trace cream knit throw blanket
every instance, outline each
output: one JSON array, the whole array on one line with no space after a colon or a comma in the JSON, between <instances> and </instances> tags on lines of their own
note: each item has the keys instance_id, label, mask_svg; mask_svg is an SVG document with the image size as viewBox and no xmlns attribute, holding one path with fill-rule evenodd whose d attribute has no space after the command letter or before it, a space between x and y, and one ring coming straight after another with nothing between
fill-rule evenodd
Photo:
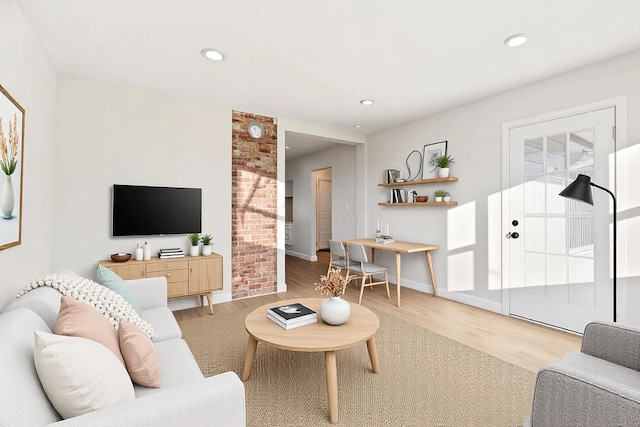
<instances>
[{"instance_id":1,"label":"cream knit throw blanket","mask_svg":"<svg viewBox=\"0 0 640 427\"><path fill-rule=\"evenodd\" d=\"M117 330L120 322L124 320L134 324L147 333L151 339L155 339L157 336L151 324L141 319L133 307L120 295L108 288L86 278L79 276L56 274L51 274L40 277L29 284L17 294L18 298L24 295L28 292L42 286L48 286L55 289L65 296L69 296L93 306L105 316Z\"/></svg>"}]
</instances>

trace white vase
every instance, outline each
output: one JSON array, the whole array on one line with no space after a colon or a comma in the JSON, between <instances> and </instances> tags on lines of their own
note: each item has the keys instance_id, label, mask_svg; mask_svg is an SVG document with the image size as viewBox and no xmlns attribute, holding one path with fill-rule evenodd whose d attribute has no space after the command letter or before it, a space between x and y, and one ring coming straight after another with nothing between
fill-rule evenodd
<instances>
[{"instance_id":1,"label":"white vase","mask_svg":"<svg viewBox=\"0 0 640 427\"><path fill-rule=\"evenodd\" d=\"M435 201L437 202L441 202L443 201L442 199L444 198L440 197L435 197Z\"/></svg>"},{"instance_id":2,"label":"white vase","mask_svg":"<svg viewBox=\"0 0 640 427\"><path fill-rule=\"evenodd\" d=\"M444 178L449 177L449 168L439 168L438 171L438 175L440 178Z\"/></svg>"},{"instance_id":3,"label":"white vase","mask_svg":"<svg viewBox=\"0 0 640 427\"><path fill-rule=\"evenodd\" d=\"M151 258L151 252L150 247L146 242L143 247L143 259L146 260L150 260Z\"/></svg>"},{"instance_id":4,"label":"white vase","mask_svg":"<svg viewBox=\"0 0 640 427\"><path fill-rule=\"evenodd\" d=\"M2 188L2 192L0 195L0 206L4 218L11 219L14 207L14 191L10 174L5 176L5 180L4 184Z\"/></svg>"},{"instance_id":5,"label":"white vase","mask_svg":"<svg viewBox=\"0 0 640 427\"><path fill-rule=\"evenodd\" d=\"M190 256L198 256L199 254L199 246L197 245L192 245L190 248L190 253L189 251Z\"/></svg>"},{"instance_id":6,"label":"white vase","mask_svg":"<svg viewBox=\"0 0 640 427\"><path fill-rule=\"evenodd\" d=\"M443 201L446 202L450 202L451 198L450 196L445 196L444 198L443 196Z\"/></svg>"},{"instance_id":7,"label":"white vase","mask_svg":"<svg viewBox=\"0 0 640 427\"><path fill-rule=\"evenodd\" d=\"M330 325L340 325L346 322L350 315L350 306L348 302L338 297L329 297L321 302L320 309L320 316L324 322Z\"/></svg>"},{"instance_id":8,"label":"white vase","mask_svg":"<svg viewBox=\"0 0 640 427\"><path fill-rule=\"evenodd\" d=\"M203 245L202 248L202 255L205 256L210 256L212 253L212 245Z\"/></svg>"},{"instance_id":9,"label":"white vase","mask_svg":"<svg viewBox=\"0 0 640 427\"><path fill-rule=\"evenodd\" d=\"M144 251L142 247L137 247L134 254L134 260L139 261L143 260L144 255Z\"/></svg>"}]
</instances>

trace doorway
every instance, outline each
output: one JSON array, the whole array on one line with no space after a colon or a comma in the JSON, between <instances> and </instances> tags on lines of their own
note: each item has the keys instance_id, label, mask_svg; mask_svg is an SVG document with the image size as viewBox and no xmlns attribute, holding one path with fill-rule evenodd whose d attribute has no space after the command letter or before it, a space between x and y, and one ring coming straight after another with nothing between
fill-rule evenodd
<instances>
[{"instance_id":1,"label":"doorway","mask_svg":"<svg viewBox=\"0 0 640 427\"><path fill-rule=\"evenodd\" d=\"M329 241L332 237L332 168L326 168L313 173L316 185L316 251L325 250L329 250Z\"/></svg>"},{"instance_id":2,"label":"doorway","mask_svg":"<svg viewBox=\"0 0 640 427\"><path fill-rule=\"evenodd\" d=\"M503 274L508 291L508 314L580 333L589 321L610 320L612 316L612 281L610 270L611 237L609 231L612 219L607 195L594 195L594 206L562 198L558 194L580 174L584 174L614 191L615 181L615 106L549 119L528 125L510 127L508 131L508 156L505 156L508 184L504 200L505 226L507 232L503 246L506 252Z\"/></svg>"}]
</instances>

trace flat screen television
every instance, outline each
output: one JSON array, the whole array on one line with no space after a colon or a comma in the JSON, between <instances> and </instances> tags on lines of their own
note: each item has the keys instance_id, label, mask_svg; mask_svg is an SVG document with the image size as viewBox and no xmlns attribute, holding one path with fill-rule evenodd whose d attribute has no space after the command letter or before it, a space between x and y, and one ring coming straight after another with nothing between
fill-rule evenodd
<instances>
[{"instance_id":1,"label":"flat screen television","mask_svg":"<svg viewBox=\"0 0 640 427\"><path fill-rule=\"evenodd\" d=\"M112 236L134 236L201 233L202 190L198 188L184 188L125 185L114 184L112 198Z\"/></svg>"}]
</instances>

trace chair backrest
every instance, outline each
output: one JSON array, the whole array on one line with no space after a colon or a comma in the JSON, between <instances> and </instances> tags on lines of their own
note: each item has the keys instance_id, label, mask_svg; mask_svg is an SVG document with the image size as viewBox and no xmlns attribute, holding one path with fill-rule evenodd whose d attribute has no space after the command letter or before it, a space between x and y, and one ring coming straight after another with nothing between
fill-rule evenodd
<instances>
[{"instance_id":1,"label":"chair backrest","mask_svg":"<svg viewBox=\"0 0 640 427\"><path fill-rule=\"evenodd\" d=\"M347 244L347 249L348 257L349 261L361 263L367 263L368 259L366 251L362 244L351 244Z\"/></svg>"},{"instance_id":2,"label":"chair backrest","mask_svg":"<svg viewBox=\"0 0 640 427\"><path fill-rule=\"evenodd\" d=\"M332 260L333 259L338 257L343 259L346 255L344 245L342 242L343 241L329 240L329 246Z\"/></svg>"}]
</instances>

